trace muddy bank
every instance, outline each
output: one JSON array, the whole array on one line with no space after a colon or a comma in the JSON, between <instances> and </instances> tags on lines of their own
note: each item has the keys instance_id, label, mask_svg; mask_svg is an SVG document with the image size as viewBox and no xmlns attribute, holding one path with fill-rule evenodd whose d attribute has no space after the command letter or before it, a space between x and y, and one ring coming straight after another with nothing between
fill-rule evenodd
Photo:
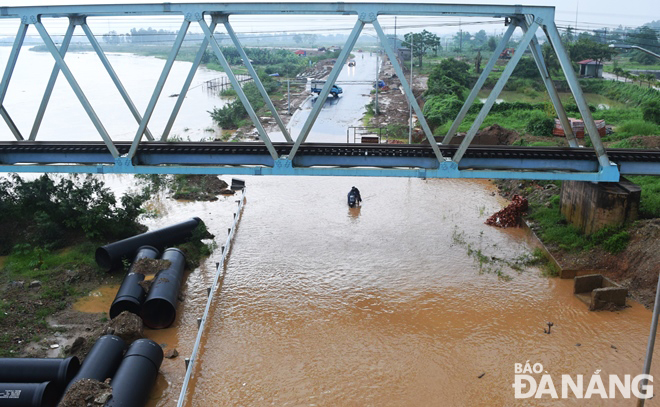
<instances>
[{"instance_id":1,"label":"muddy bank","mask_svg":"<svg viewBox=\"0 0 660 407\"><path fill-rule=\"evenodd\" d=\"M657 245L660 240L660 219L641 219L626 228L631 239L625 249L619 253L613 254L598 246L589 249L574 251L566 250L552 243L544 242L546 247L562 268L576 270L588 270L600 273L612 279L628 289L630 297L649 308L653 305L658 278L658 266L660 262L660 252ZM560 193L560 187L554 184L548 184L542 185L533 181L507 180L498 180L497 184L501 195L510 200L515 195L521 195L525 197L532 203L549 207L552 199ZM539 231L538 226L530 221L531 230Z\"/></svg>"}]
</instances>

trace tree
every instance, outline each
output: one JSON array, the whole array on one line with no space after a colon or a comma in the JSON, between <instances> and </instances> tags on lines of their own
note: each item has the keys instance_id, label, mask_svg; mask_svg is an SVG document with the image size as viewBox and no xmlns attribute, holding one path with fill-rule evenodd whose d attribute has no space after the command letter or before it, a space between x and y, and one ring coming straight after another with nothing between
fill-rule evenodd
<instances>
[{"instance_id":1,"label":"tree","mask_svg":"<svg viewBox=\"0 0 660 407\"><path fill-rule=\"evenodd\" d=\"M303 40L302 36L299 34L295 34L293 37L293 39L296 44L300 44Z\"/></svg>"},{"instance_id":2,"label":"tree","mask_svg":"<svg viewBox=\"0 0 660 407\"><path fill-rule=\"evenodd\" d=\"M475 59L475 69L477 74L481 73L481 66L482 58L481 51L479 50Z\"/></svg>"},{"instance_id":3,"label":"tree","mask_svg":"<svg viewBox=\"0 0 660 407\"><path fill-rule=\"evenodd\" d=\"M473 44L475 48L479 48L483 47L487 44L488 38L488 37L485 30L481 30L475 34L473 40Z\"/></svg>"},{"instance_id":4,"label":"tree","mask_svg":"<svg viewBox=\"0 0 660 407\"><path fill-rule=\"evenodd\" d=\"M617 67L613 69L613 72L616 76L617 82L619 78L619 76L623 76L624 70L622 68L618 67Z\"/></svg>"},{"instance_id":5,"label":"tree","mask_svg":"<svg viewBox=\"0 0 660 407\"><path fill-rule=\"evenodd\" d=\"M497 41L496 37L492 36L490 36L488 40L487 46L490 51L494 51L496 49L498 41Z\"/></svg>"},{"instance_id":6,"label":"tree","mask_svg":"<svg viewBox=\"0 0 660 407\"><path fill-rule=\"evenodd\" d=\"M424 29L421 33L408 33L404 35L405 41L403 45L410 48L412 42L412 56L419 59L419 67L422 68L423 58L426 55L427 51L432 49L437 51L440 47L440 38L436 35Z\"/></svg>"},{"instance_id":7,"label":"tree","mask_svg":"<svg viewBox=\"0 0 660 407\"><path fill-rule=\"evenodd\" d=\"M605 60L611 60L614 53L614 50L605 44L600 44L588 38L580 38L577 42L567 45L568 52L572 61L576 62L587 59L591 59L596 61L601 64Z\"/></svg>"},{"instance_id":8,"label":"tree","mask_svg":"<svg viewBox=\"0 0 660 407\"><path fill-rule=\"evenodd\" d=\"M121 41L120 35L118 35L116 31L113 30L105 34L103 34L103 41L109 44L116 45L120 43Z\"/></svg>"},{"instance_id":9,"label":"tree","mask_svg":"<svg viewBox=\"0 0 660 407\"><path fill-rule=\"evenodd\" d=\"M574 38L573 28L570 26L569 25L563 35L561 35L561 37L562 41L566 44L573 42Z\"/></svg>"}]
</instances>

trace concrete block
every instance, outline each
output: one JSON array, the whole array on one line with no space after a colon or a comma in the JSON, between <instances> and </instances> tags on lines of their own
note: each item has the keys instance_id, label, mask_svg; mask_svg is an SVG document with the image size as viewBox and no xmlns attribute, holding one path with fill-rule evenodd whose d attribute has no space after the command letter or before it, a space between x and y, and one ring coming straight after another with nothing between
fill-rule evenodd
<instances>
[{"instance_id":1,"label":"concrete block","mask_svg":"<svg viewBox=\"0 0 660 407\"><path fill-rule=\"evenodd\" d=\"M574 278L574 294L578 294L591 292L596 289L601 288L603 283L603 276L599 274L592 274L590 275L578 276Z\"/></svg>"},{"instance_id":2,"label":"concrete block","mask_svg":"<svg viewBox=\"0 0 660 407\"><path fill-rule=\"evenodd\" d=\"M626 299L628 292L627 288L615 287L606 287L604 288L600 288L593 290L591 294L592 296L591 303L589 307L590 310L595 310L604 308L608 306L608 304L613 304L616 306L626 306Z\"/></svg>"},{"instance_id":3,"label":"concrete block","mask_svg":"<svg viewBox=\"0 0 660 407\"><path fill-rule=\"evenodd\" d=\"M599 274L592 274L588 275L575 277L574 282L574 293L577 297L588 305L591 311L605 308L611 305L622 307L626 305L626 299L628 292L627 288L623 288L610 279Z\"/></svg>"}]
</instances>

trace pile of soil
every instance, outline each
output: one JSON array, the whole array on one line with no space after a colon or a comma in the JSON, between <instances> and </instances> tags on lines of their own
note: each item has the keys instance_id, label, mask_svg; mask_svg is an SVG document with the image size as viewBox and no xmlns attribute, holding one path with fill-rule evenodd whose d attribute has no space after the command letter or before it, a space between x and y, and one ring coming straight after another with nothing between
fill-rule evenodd
<instances>
[{"instance_id":1,"label":"pile of soil","mask_svg":"<svg viewBox=\"0 0 660 407\"><path fill-rule=\"evenodd\" d=\"M528 208L528 200L518 195L514 195L511 203L503 209L497 212L487 219L485 224L503 228L512 227L519 227L522 222L522 217L526 212Z\"/></svg>"},{"instance_id":2,"label":"pile of soil","mask_svg":"<svg viewBox=\"0 0 660 407\"><path fill-rule=\"evenodd\" d=\"M133 342L138 339L144 338L143 329L143 322L140 317L127 311L125 311L105 324L99 324L96 326L91 326L81 332L83 333L76 338L72 345L65 347L64 352L67 356L77 356L82 362L98 338L103 335L109 334L118 336L122 339L129 345Z\"/></svg>"},{"instance_id":3,"label":"pile of soil","mask_svg":"<svg viewBox=\"0 0 660 407\"><path fill-rule=\"evenodd\" d=\"M142 258L137 261L133 263L131 271L138 274L151 275L157 273L158 271L166 269L170 267L171 263L169 260L157 259L146 258Z\"/></svg>"},{"instance_id":4,"label":"pile of soil","mask_svg":"<svg viewBox=\"0 0 660 407\"><path fill-rule=\"evenodd\" d=\"M82 379L72 384L58 405L58 407L88 407L105 406L106 402L112 397L112 390L109 384L104 383L91 379Z\"/></svg>"},{"instance_id":5,"label":"pile of soil","mask_svg":"<svg viewBox=\"0 0 660 407\"><path fill-rule=\"evenodd\" d=\"M224 181L214 175L185 175L185 185L173 192L173 199L191 200L198 201L214 201L218 200L217 195L222 194L234 194L228 187L229 185Z\"/></svg>"}]
</instances>

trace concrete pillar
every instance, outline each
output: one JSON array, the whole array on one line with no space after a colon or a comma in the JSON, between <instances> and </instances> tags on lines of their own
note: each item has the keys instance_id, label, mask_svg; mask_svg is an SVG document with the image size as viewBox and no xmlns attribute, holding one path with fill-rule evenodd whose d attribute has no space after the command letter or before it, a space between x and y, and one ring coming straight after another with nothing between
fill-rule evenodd
<instances>
[{"instance_id":1,"label":"concrete pillar","mask_svg":"<svg viewBox=\"0 0 660 407\"><path fill-rule=\"evenodd\" d=\"M601 182L563 181L561 191L560 210L567 220L587 235L591 234L606 226L620 226L637 219L641 192L641 187L621 177L621 182Z\"/></svg>"}]
</instances>

